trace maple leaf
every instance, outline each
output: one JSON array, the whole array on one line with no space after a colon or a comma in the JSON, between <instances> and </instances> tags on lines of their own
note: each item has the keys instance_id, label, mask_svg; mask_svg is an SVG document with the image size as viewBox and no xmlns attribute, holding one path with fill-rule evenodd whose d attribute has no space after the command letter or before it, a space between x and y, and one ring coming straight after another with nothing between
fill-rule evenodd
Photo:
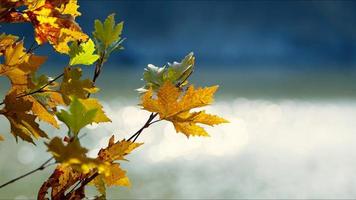
<instances>
[{"instance_id":1,"label":"maple leaf","mask_svg":"<svg viewBox=\"0 0 356 200\"><path fill-rule=\"evenodd\" d=\"M131 185L130 181L126 174L126 171L122 170L119 164L115 163L114 163L110 165L109 170L108 170L106 175L98 175L95 179L90 182L90 184L95 186L98 191L101 195L101 197L105 197L106 195L106 187L117 186L123 186L130 187Z\"/></svg>"},{"instance_id":2,"label":"maple leaf","mask_svg":"<svg viewBox=\"0 0 356 200\"><path fill-rule=\"evenodd\" d=\"M189 86L186 92L184 93L178 88L170 82L166 82L158 89L157 98L152 97L154 94L153 89L149 89L142 97L142 103L143 109L153 112L157 112L161 118L172 122L177 132L181 132L187 136L208 136L208 133L202 127L196 124L203 124L212 126L223 123L227 123L228 121L218 116L207 114L203 111L190 113L191 109L202 107L211 104L213 101L213 96L219 86L195 89L194 86Z\"/></svg>"},{"instance_id":3,"label":"maple leaf","mask_svg":"<svg viewBox=\"0 0 356 200\"><path fill-rule=\"evenodd\" d=\"M111 120L105 115L105 114L102 109L102 107L96 99L86 99L84 100L76 98L73 98L69 107L69 113L68 111L62 110L59 112L57 114L58 119L66 124L69 129L69 132L75 134L73 135L77 135L82 128L89 124L91 124L94 122L98 123L101 122L106 122Z\"/></svg>"},{"instance_id":4,"label":"maple leaf","mask_svg":"<svg viewBox=\"0 0 356 200\"><path fill-rule=\"evenodd\" d=\"M115 144L114 140L114 136L113 135L110 139L107 147L99 151L98 156L101 160L103 160L111 162L121 160L125 160L124 157L125 156L132 152L135 149L143 144L144 143L137 143L125 140L117 141Z\"/></svg>"},{"instance_id":5,"label":"maple leaf","mask_svg":"<svg viewBox=\"0 0 356 200\"><path fill-rule=\"evenodd\" d=\"M77 42L73 42L70 48L69 54L70 60L69 64L72 66L75 65L83 64L84 65L90 65L94 63L99 57L97 54L94 54L95 48L95 46L92 40L90 39L86 42L80 43L80 45L79 46Z\"/></svg>"},{"instance_id":6,"label":"maple leaf","mask_svg":"<svg viewBox=\"0 0 356 200\"><path fill-rule=\"evenodd\" d=\"M83 179L82 178L82 173L73 169L72 167L68 166L61 165L59 164L51 175L48 179L48 180L43 183L38 193L38 199L47 199L46 196L48 192L49 189L51 189L51 199L55 200L64 199L66 191L74 184L78 181Z\"/></svg>"},{"instance_id":7,"label":"maple leaf","mask_svg":"<svg viewBox=\"0 0 356 200\"><path fill-rule=\"evenodd\" d=\"M94 185L97 190L100 194L100 197L95 199L106 199L106 186L103 178L101 177L98 177L94 178L90 183L89 181L89 185Z\"/></svg>"},{"instance_id":8,"label":"maple leaf","mask_svg":"<svg viewBox=\"0 0 356 200\"><path fill-rule=\"evenodd\" d=\"M104 112L102 106L98 100L98 99L93 98L90 98L86 99L78 99L80 102L85 108L87 110L97 109L96 113L93 119L93 122L97 123L104 122L111 122L111 121Z\"/></svg>"},{"instance_id":9,"label":"maple leaf","mask_svg":"<svg viewBox=\"0 0 356 200\"><path fill-rule=\"evenodd\" d=\"M55 49L55 50L61 53L67 53L69 49L68 43L75 41L86 41L89 37L82 32L80 26L75 22L75 18L81 14L77 11L78 7L77 0L54 1L50 0L26 0L22 1L18 1L15 5L8 1L6 6L11 8L25 6L28 8L21 12L17 12L16 9L4 10L4 16L1 17L0 22L30 22L34 26L35 34L35 38L38 44L42 44L48 41Z\"/></svg>"},{"instance_id":10,"label":"maple leaf","mask_svg":"<svg viewBox=\"0 0 356 200\"><path fill-rule=\"evenodd\" d=\"M47 134L40 129L38 124L35 122L36 116L30 113L32 106L31 102L22 98L16 99L16 92L10 92L5 98L4 102L5 106L0 112L3 115L9 120L11 128L11 132L15 137L17 141L17 136L24 140L30 142L34 144L33 138L47 137Z\"/></svg>"},{"instance_id":11,"label":"maple leaf","mask_svg":"<svg viewBox=\"0 0 356 200\"><path fill-rule=\"evenodd\" d=\"M149 64L145 70L143 77L144 82L145 80L145 84L142 88L136 89L141 93L146 92L150 88L156 91L166 82L170 82L176 85L183 86L188 83L187 78L190 76L194 69L194 65L195 59L193 52L191 52L180 62L167 63L167 66L159 67L154 66L156 65Z\"/></svg>"},{"instance_id":12,"label":"maple leaf","mask_svg":"<svg viewBox=\"0 0 356 200\"><path fill-rule=\"evenodd\" d=\"M89 93L94 93L98 91L99 89L95 87L93 83L90 79L80 80L80 79L82 75L82 69L80 68L72 68L68 67L64 69L64 75L62 83L59 90L63 95L64 100L66 104L70 104L70 98L74 96L78 98L85 99Z\"/></svg>"},{"instance_id":13,"label":"maple leaf","mask_svg":"<svg viewBox=\"0 0 356 200\"><path fill-rule=\"evenodd\" d=\"M49 77L45 75L36 76L36 74L32 74L32 80L33 86L30 88L29 93L33 93L32 95L36 100L40 102L47 107L53 110L56 110L56 106L65 104L62 96L60 92L56 90L52 89L55 88L60 84L53 82L52 78ZM36 91L41 91L39 92L34 92Z\"/></svg>"},{"instance_id":14,"label":"maple leaf","mask_svg":"<svg viewBox=\"0 0 356 200\"><path fill-rule=\"evenodd\" d=\"M26 93L32 93L32 95L28 95L21 97L23 98L31 102L32 102L32 111L39 119L44 121L50 124L56 128L59 128L58 122L55 118L55 113L57 105L64 105L64 102L62 96L59 92L52 89L52 88L58 85L55 83L49 84L49 78L44 75L37 77L33 73L32 78L32 84L33 84L30 88L26 89ZM33 93L34 91L40 91L40 92Z\"/></svg>"},{"instance_id":15,"label":"maple leaf","mask_svg":"<svg viewBox=\"0 0 356 200\"><path fill-rule=\"evenodd\" d=\"M105 61L113 51L123 49L121 45L124 40L124 39L121 38L121 35L123 27L123 22L121 22L117 24L115 22L115 14L112 14L107 17L103 23L99 20L95 20L94 26L94 30L93 34L94 38L98 51L99 54L103 54L105 51L104 60Z\"/></svg>"},{"instance_id":16,"label":"maple leaf","mask_svg":"<svg viewBox=\"0 0 356 200\"><path fill-rule=\"evenodd\" d=\"M22 1L4 0L2 0L0 3L0 22L13 21L22 21L24 20L21 14L16 12L11 12L15 9L23 5L24 2Z\"/></svg>"},{"instance_id":17,"label":"maple leaf","mask_svg":"<svg viewBox=\"0 0 356 200\"><path fill-rule=\"evenodd\" d=\"M94 185L102 196L105 197L106 193L106 186L130 186L131 184L128 177L126 176L126 172L119 167L121 166L113 161L126 160L124 157L125 156L132 152L133 150L142 145L142 143L137 143L129 141L123 140L115 142L114 134L110 139L107 147L100 150L98 154L98 159L104 161L111 163L109 169L105 175L100 175L95 178L90 184Z\"/></svg>"},{"instance_id":18,"label":"maple leaf","mask_svg":"<svg viewBox=\"0 0 356 200\"><path fill-rule=\"evenodd\" d=\"M119 164L116 163L112 163L114 164L110 165L110 169L108 174L107 176L103 176L105 182L107 186L130 186L131 184L127 176L126 175L126 171L125 171L121 169Z\"/></svg>"},{"instance_id":19,"label":"maple leaf","mask_svg":"<svg viewBox=\"0 0 356 200\"><path fill-rule=\"evenodd\" d=\"M51 194L52 198L56 197L59 193L63 192L63 194L66 190L68 188L74 184L77 180L81 178L81 173L75 170L71 167L70 166L58 165L55 170L55 173L57 177L53 180L56 180L56 184L52 182L52 189Z\"/></svg>"},{"instance_id":20,"label":"maple leaf","mask_svg":"<svg viewBox=\"0 0 356 200\"><path fill-rule=\"evenodd\" d=\"M8 47L15 43L18 39L18 37L13 35L7 35L4 33L3 32L0 36L0 56L4 54L3 53L7 48Z\"/></svg>"},{"instance_id":21,"label":"maple leaf","mask_svg":"<svg viewBox=\"0 0 356 200\"><path fill-rule=\"evenodd\" d=\"M30 54L26 53L22 41L13 43L13 44L9 46L3 51L4 55L4 63L0 65L0 75L6 75L10 80L13 87L20 86L31 87L31 78L30 74L36 71L45 61L47 57L37 56Z\"/></svg>"},{"instance_id":22,"label":"maple leaf","mask_svg":"<svg viewBox=\"0 0 356 200\"><path fill-rule=\"evenodd\" d=\"M93 180L91 184L93 184L97 189L101 195L105 196L106 194L105 189L106 191L106 186L124 186L128 187L131 186L130 180L129 179L126 175L126 171L122 170L119 164L115 163L114 163L110 165L109 170L108 170L106 175L99 175Z\"/></svg>"},{"instance_id":23,"label":"maple leaf","mask_svg":"<svg viewBox=\"0 0 356 200\"><path fill-rule=\"evenodd\" d=\"M47 184L43 184L40 191L41 196L44 196L49 188L52 188L52 198L57 195L64 194L67 188L68 188L80 179L83 179L85 174L92 174L97 169L98 175L89 183L96 187L103 197L106 195L106 186L130 186L130 182L125 171L121 169L119 163L113 163L112 158L98 156L98 159L88 158L86 154L88 150L80 145L79 140L76 139L65 145L60 138L56 137L46 144L49 152L51 152L57 162L61 164L50 177ZM106 149L109 152L116 155L115 159L123 159L123 156L129 153L141 144L133 143L122 143L122 141L114 142L114 137L112 136Z\"/></svg>"},{"instance_id":24,"label":"maple leaf","mask_svg":"<svg viewBox=\"0 0 356 200\"><path fill-rule=\"evenodd\" d=\"M4 63L0 65L0 75L6 75L10 79L12 88L10 92L15 93L19 96L23 96L23 98L32 103L32 112L41 120L46 121L58 129L58 125L56 120L54 117L54 113L53 111L58 104L63 104L63 101L58 93L51 90L49 86L44 88L43 89L40 94L34 95L28 95L24 96L24 94L29 93L43 86L45 77L41 77L41 80L37 80L34 76L34 74L41 65L45 62L46 58L41 56L36 56L32 54L26 53L22 41L11 44L4 51ZM44 97L48 97L40 100L40 97ZM50 105L46 104L51 101ZM48 82L48 78L46 81Z\"/></svg>"},{"instance_id":25,"label":"maple leaf","mask_svg":"<svg viewBox=\"0 0 356 200\"><path fill-rule=\"evenodd\" d=\"M59 137L54 137L49 143L45 143L48 148L48 150L53 156L57 162L62 164L65 167L69 166L76 170L77 170L87 175L93 169L97 169L99 174L104 174L108 175L109 167L109 163L104 161L87 157L86 154L88 151L87 149L81 146L78 139L74 139L74 140L65 145Z\"/></svg>"}]
</instances>

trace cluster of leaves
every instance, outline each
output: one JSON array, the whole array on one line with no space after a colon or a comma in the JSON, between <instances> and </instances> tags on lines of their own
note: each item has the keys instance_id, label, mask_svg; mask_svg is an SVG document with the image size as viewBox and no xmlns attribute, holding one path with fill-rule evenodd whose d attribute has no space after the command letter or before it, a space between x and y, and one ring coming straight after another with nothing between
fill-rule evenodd
<instances>
[{"instance_id":1,"label":"cluster of leaves","mask_svg":"<svg viewBox=\"0 0 356 200\"><path fill-rule=\"evenodd\" d=\"M13 1L9 0L5 0L1 2L0 15L0 22L8 22L12 23L29 22L34 26L35 38L38 44L42 44L48 42L60 53L67 53L69 49L68 43L76 41L86 41L89 37L84 33L82 32L80 26L75 22L75 18L81 14L78 10L77 0L17 0Z\"/></svg>"},{"instance_id":2,"label":"cluster of leaves","mask_svg":"<svg viewBox=\"0 0 356 200\"><path fill-rule=\"evenodd\" d=\"M104 64L113 51L123 49L122 44L124 40L121 36L124 22L116 23L113 14L108 16L104 23L96 19L94 26L93 39L81 31L80 27L74 20L79 14L77 0L3 0L0 5L0 22L16 23L21 22L29 22L34 26L36 42L40 45L47 42L52 45L57 52L69 55L69 60L62 74L53 79L45 75L38 75L37 71L46 60L45 56L38 56L33 53L33 48L26 50L23 41L16 36L4 33L0 35L0 55L4 58L0 66L0 76L5 76L9 79L11 86L4 99L0 113L8 119L11 129L11 134L15 137L34 144L37 139L43 139L57 166L53 173L43 184L38 193L38 199L46 199L48 195L53 199L80 199L85 197L85 185L94 185L103 199L106 195L106 187L115 186L129 186L130 182L125 172L120 166L120 162L125 161L125 157L142 144L134 142L142 131L153 123L153 119L159 114L160 119L172 122L177 132L181 132L187 136L208 136L207 132L199 124L203 124L211 126L228 122L223 118L200 111L193 112L190 110L212 104L213 96L218 87L196 88L192 85L188 85L188 80L194 69L195 58L193 53L188 54L181 62L174 62L162 67L150 65L146 68L143 77L145 84L140 90L142 108L152 113L143 127L130 138L116 141L112 135L107 147L100 150L96 158L87 157L88 150L80 144L80 134L82 129L89 124L95 123L112 122L105 113L99 100L90 96L100 90L95 85L95 81L99 75ZM58 120L64 123L67 127L67 134L51 138L40 128L39 121L45 122L56 128L60 128ZM82 79L82 65L95 66L93 79Z\"/></svg>"}]
</instances>

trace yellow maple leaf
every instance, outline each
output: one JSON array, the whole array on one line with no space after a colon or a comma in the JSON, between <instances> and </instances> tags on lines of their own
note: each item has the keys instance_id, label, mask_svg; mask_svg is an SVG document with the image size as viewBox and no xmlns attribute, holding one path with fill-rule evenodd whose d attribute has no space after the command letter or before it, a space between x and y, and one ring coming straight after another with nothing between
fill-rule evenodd
<instances>
[{"instance_id":1,"label":"yellow maple leaf","mask_svg":"<svg viewBox=\"0 0 356 200\"><path fill-rule=\"evenodd\" d=\"M29 95L22 97L32 102L33 103L32 110L33 113L38 116L39 119L47 122L57 128L59 128L57 121L54 116L58 105L63 105L65 104L61 94L53 88L59 85L55 82L49 83L50 79L47 76L43 75L38 77L33 76L32 79L33 86L31 88L27 89L29 93L35 92L31 95ZM40 91L36 93L35 91Z\"/></svg>"},{"instance_id":2,"label":"yellow maple leaf","mask_svg":"<svg viewBox=\"0 0 356 200\"><path fill-rule=\"evenodd\" d=\"M105 182L108 186L130 186L131 184L127 176L126 175L126 171L125 171L121 169L119 164L115 163L114 163L110 166L110 170L108 176L105 176L103 177Z\"/></svg>"},{"instance_id":3,"label":"yellow maple leaf","mask_svg":"<svg viewBox=\"0 0 356 200\"><path fill-rule=\"evenodd\" d=\"M102 106L99 102L98 99L93 98L90 98L86 99L78 99L84 106L87 110L96 109L97 109L96 113L93 119L93 122L99 123L102 122L111 122L111 121L104 112Z\"/></svg>"},{"instance_id":4,"label":"yellow maple leaf","mask_svg":"<svg viewBox=\"0 0 356 200\"><path fill-rule=\"evenodd\" d=\"M105 160L106 161L111 162L119 160L125 160L124 157L125 156L132 152L135 149L143 144L144 143L136 143L129 141L124 140L118 141L115 144L114 140L114 136L112 136L109 141L109 143L107 147L99 151L98 156L101 160Z\"/></svg>"},{"instance_id":5,"label":"yellow maple leaf","mask_svg":"<svg viewBox=\"0 0 356 200\"><path fill-rule=\"evenodd\" d=\"M18 39L18 37L13 35L7 35L3 33L0 36L0 56L3 55L3 51L4 51L10 46L15 43Z\"/></svg>"},{"instance_id":6,"label":"yellow maple leaf","mask_svg":"<svg viewBox=\"0 0 356 200\"><path fill-rule=\"evenodd\" d=\"M114 134L110 139L107 147L100 150L98 154L98 159L104 161L109 162L110 166L106 174L98 176L90 183L95 186L101 195L106 196L106 186L131 186L130 180L126 175L126 171L122 170L119 164L113 162L121 160L127 160L123 157L132 152L136 148L143 144L141 143L136 143L129 141L123 140L115 142Z\"/></svg>"},{"instance_id":7,"label":"yellow maple leaf","mask_svg":"<svg viewBox=\"0 0 356 200\"><path fill-rule=\"evenodd\" d=\"M110 165L108 162L97 159L90 158L85 155L88 151L86 148L82 147L77 139L74 140L65 145L59 137L55 137L48 143L44 143L48 146L48 151L52 153L53 156L57 162L62 164L64 167L69 166L76 170L77 170L85 174L87 174L95 169L98 170L98 173L108 175Z\"/></svg>"},{"instance_id":8,"label":"yellow maple leaf","mask_svg":"<svg viewBox=\"0 0 356 200\"><path fill-rule=\"evenodd\" d=\"M105 190L105 186L124 186L128 187L131 186L130 180L129 179L126 175L126 171L125 171L121 169L119 164L115 163L114 163L110 165L107 176L100 175L98 176L94 179L92 184L94 184L97 188L99 192L103 194ZM104 183L104 185L101 185L101 183Z\"/></svg>"},{"instance_id":9,"label":"yellow maple leaf","mask_svg":"<svg viewBox=\"0 0 356 200\"><path fill-rule=\"evenodd\" d=\"M37 95L31 96L21 97L31 102L32 102L32 106L31 110L39 119L44 121L50 124L56 128L60 128L57 121L54 116L55 116L54 110L55 110L57 105L64 104L63 100L59 98L56 92L44 92L38 95L47 96L48 100L44 103L35 98L34 96L39 96Z\"/></svg>"},{"instance_id":10,"label":"yellow maple leaf","mask_svg":"<svg viewBox=\"0 0 356 200\"><path fill-rule=\"evenodd\" d=\"M17 94L17 96L21 96L32 91L32 90L38 86L32 81L32 76L45 61L47 57L37 56L32 54L26 53L22 40L13 44L7 47L4 51L4 63L0 65L0 75L6 75L10 80L12 87L9 93ZM42 97L46 96L49 104L46 102L40 102L36 97L31 95L25 96L23 98L32 103L32 112L41 120L46 121L58 129L58 124L54 116L53 109L59 104L63 104L63 100L60 99L58 94L50 89L50 86L44 87L41 93L36 95Z\"/></svg>"},{"instance_id":11,"label":"yellow maple leaf","mask_svg":"<svg viewBox=\"0 0 356 200\"><path fill-rule=\"evenodd\" d=\"M89 93L94 93L98 91L99 89L94 86L93 82L89 79L80 80L80 79L82 75L82 69L80 68L74 68L67 67L64 71L64 75L62 83L60 87L60 91L63 95L64 100L66 104L70 104L70 97L74 96L78 98L85 99Z\"/></svg>"},{"instance_id":12,"label":"yellow maple leaf","mask_svg":"<svg viewBox=\"0 0 356 200\"><path fill-rule=\"evenodd\" d=\"M58 11L64 15L66 14L76 17L76 16L80 16L82 14L78 11L79 5L77 4L77 0L68 0L66 4L62 4L60 8L57 8Z\"/></svg>"},{"instance_id":13,"label":"yellow maple leaf","mask_svg":"<svg viewBox=\"0 0 356 200\"><path fill-rule=\"evenodd\" d=\"M47 57L33 55L25 52L25 49L22 41L13 43L13 44L7 47L4 51L4 63L0 65L0 75L6 75L10 80L13 87L27 87L27 88L31 87L31 79L30 74L35 72L45 61Z\"/></svg>"},{"instance_id":14,"label":"yellow maple leaf","mask_svg":"<svg viewBox=\"0 0 356 200\"><path fill-rule=\"evenodd\" d=\"M172 122L177 132L181 132L187 136L209 136L205 129L196 124L203 124L212 126L223 123L227 123L228 121L218 116L207 114L203 111L199 112L188 112L192 109L209 105L214 101L213 96L219 86L215 86L195 89L194 86L189 86L186 92L184 92L173 84L169 82L165 82L159 89L157 93L157 98L154 97L154 93L152 89L148 90L142 97L142 104L143 109L153 112L157 112L161 118Z\"/></svg>"}]
</instances>

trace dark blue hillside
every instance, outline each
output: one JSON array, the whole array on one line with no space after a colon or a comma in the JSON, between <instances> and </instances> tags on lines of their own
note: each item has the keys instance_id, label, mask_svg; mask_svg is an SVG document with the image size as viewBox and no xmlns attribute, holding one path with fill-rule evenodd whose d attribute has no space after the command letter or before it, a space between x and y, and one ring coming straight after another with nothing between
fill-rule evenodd
<instances>
[{"instance_id":1,"label":"dark blue hillside","mask_svg":"<svg viewBox=\"0 0 356 200\"><path fill-rule=\"evenodd\" d=\"M178 59L190 51L195 52L201 65L208 66L217 66L258 70L268 68L300 70L298 69L319 69L354 70L356 65L356 3L349 1L273 1L269 2L257 1L253 2L247 1L106 1L82 0L80 10L84 14L77 19L86 32L91 32L94 18L104 19L111 12L117 13L117 18L125 21L124 36L128 38L125 42L125 51L121 52L111 59L111 64L119 66L132 65L142 68L145 64L150 63L161 65L166 62ZM32 28L28 25L2 25L1 31L22 33L26 35L26 42L31 43ZM52 56L49 61L59 61L64 57L58 56ZM41 51L47 53L49 48L42 48Z\"/></svg>"}]
</instances>

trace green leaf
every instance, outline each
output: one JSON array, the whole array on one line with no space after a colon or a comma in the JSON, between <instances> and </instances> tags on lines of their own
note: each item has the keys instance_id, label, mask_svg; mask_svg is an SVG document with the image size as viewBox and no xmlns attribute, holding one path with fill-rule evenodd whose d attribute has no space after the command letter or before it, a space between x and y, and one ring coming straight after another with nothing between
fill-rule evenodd
<instances>
[{"instance_id":1,"label":"green leaf","mask_svg":"<svg viewBox=\"0 0 356 200\"><path fill-rule=\"evenodd\" d=\"M186 85L188 82L187 80L191 73L193 72L195 59L193 52L191 52L183 59L179 62L168 63L167 66L157 67L151 64L148 65L143 75L143 80L145 81L145 85L141 88L136 90L142 93L146 91L151 88L156 91L162 86L164 82L170 82L174 84L178 84L182 86Z\"/></svg>"},{"instance_id":2,"label":"green leaf","mask_svg":"<svg viewBox=\"0 0 356 200\"><path fill-rule=\"evenodd\" d=\"M121 22L117 24L115 24L115 14L110 14L106 19L103 24L100 20L95 20L95 22L94 26L95 30L93 34L96 40L97 40L102 44L104 49L108 48L111 45L116 46L116 44L114 44L119 42L121 38L120 36L123 28L123 22Z\"/></svg>"},{"instance_id":3,"label":"green leaf","mask_svg":"<svg viewBox=\"0 0 356 200\"><path fill-rule=\"evenodd\" d=\"M95 43L99 54L103 56L103 58L102 62L106 62L111 53L117 50L121 50L124 49L122 45L122 44L125 39L121 39L121 35L123 27L123 22L116 24L115 19L115 14L112 14L108 16L104 22L102 22L99 20L95 20L94 26L94 30L93 34Z\"/></svg>"},{"instance_id":4,"label":"green leaf","mask_svg":"<svg viewBox=\"0 0 356 200\"><path fill-rule=\"evenodd\" d=\"M98 110L97 108L93 108L87 109L86 108L77 98L73 98L70 105L69 112L64 110L59 111L57 114L58 119L66 124L69 129L69 132L74 133L72 134L77 135L82 128L89 124L93 123L95 120L96 114Z\"/></svg>"},{"instance_id":5,"label":"green leaf","mask_svg":"<svg viewBox=\"0 0 356 200\"><path fill-rule=\"evenodd\" d=\"M100 56L94 53L95 49L95 47L94 43L90 38L87 42L81 43L79 46L77 42L74 42L71 44L69 53L70 61L69 63L71 66L76 65L82 64L85 65L90 65L94 63L99 57Z\"/></svg>"}]
</instances>

